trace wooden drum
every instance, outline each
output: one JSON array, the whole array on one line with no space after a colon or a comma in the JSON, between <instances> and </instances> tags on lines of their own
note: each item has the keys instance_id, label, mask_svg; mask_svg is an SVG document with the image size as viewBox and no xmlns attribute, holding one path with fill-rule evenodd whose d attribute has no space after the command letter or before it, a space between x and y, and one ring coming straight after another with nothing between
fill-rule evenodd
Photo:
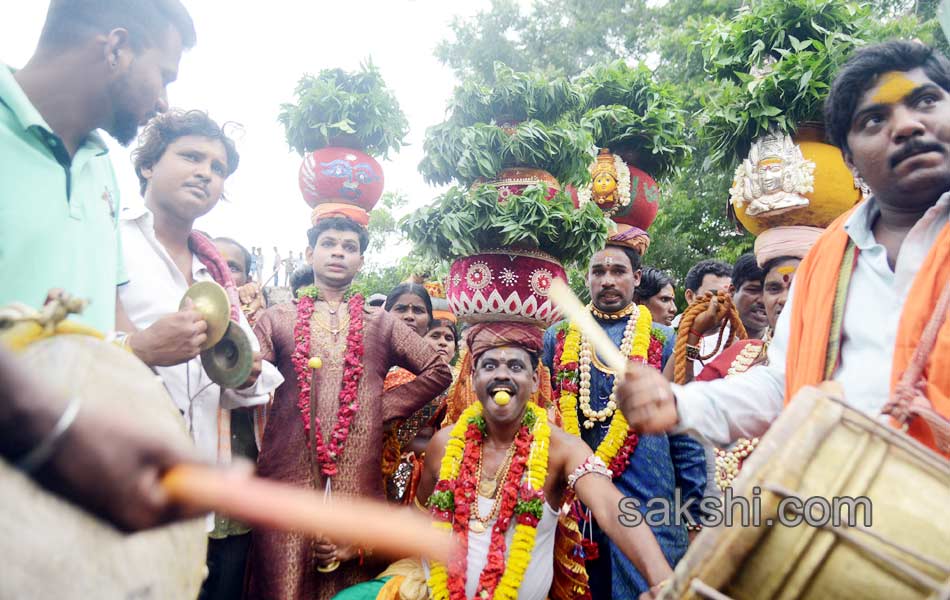
<instances>
[{"instance_id":1,"label":"wooden drum","mask_svg":"<svg viewBox=\"0 0 950 600\"><path fill-rule=\"evenodd\" d=\"M788 405L744 465L732 489L735 496L754 498L753 487L760 487L762 526L739 527L739 510L733 510L734 526L705 528L676 569L674 578L662 597L684 599L843 599L950 598L950 463L901 432L852 409L818 388L806 388ZM871 526L865 527L865 507L858 505L856 523L786 526L777 521L780 500L797 496L803 502L810 498L868 497L871 504ZM786 517L798 509L784 507ZM773 519L773 526L764 525L766 519Z\"/></svg>"},{"instance_id":2,"label":"wooden drum","mask_svg":"<svg viewBox=\"0 0 950 600\"><path fill-rule=\"evenodd\" d=\"M4 572L0 579L0 598L62 599L66 598L129 599L195 599L206 572L205 564L207 543L204 518L127 535L63 500L48 493L8 464L0 460L0 544ZM21 354L43 379L70 395L79 394L82 398L81 411L93 406L105 406L111 413L126 413L170 441L191 445L182 417L157 376L127 351L88 335L57 335L29 344Z\"/></svg>"}]
</instances>

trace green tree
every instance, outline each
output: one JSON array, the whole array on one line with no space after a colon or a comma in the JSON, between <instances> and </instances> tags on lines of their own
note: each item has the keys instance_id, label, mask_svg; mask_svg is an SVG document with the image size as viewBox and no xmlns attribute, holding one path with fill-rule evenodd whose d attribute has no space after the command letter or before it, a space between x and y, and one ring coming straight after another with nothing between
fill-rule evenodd
<instances>
[{"instance_id":1,"label":"green tree","mask_svg":"<svg viewBox=\"0 0 950 600\"><path fill-rule=\"evenodd\" d=\"M654 75L660 80L678 86L694 125L702 119L703 101L714 93L717 83L704 61L701 33L715 18L731 18L739 10L762 0L669 0L662 2L643 0L538 0L526 11L514 0L492 0L491 8L466 19L456 19L451 25L452 35L437 47L436 56L462 79L475 75L491 79L494 61L504 62L518 70L533 69L552 74L574 77L593 64L622 58L631 64L641 60L655 66ZM713 165L703 159L712 153L690 133L685 141L697 159L680 167L660 183L663 195L659 216L650 229L652 244L644 262L668 270L681 280L690 266L705 257L730 261L751 248L753 239L729 220L726 205L733 172L731 166ZM917 37L947 52L950 48L933 18L940 0L877 0L867 5L875 19L866 39L880 39L894 36ZM572 283L579 285L578 274L572 274ZM828 0L840 4L844 0Z\"/></svg>"}]
</instances>

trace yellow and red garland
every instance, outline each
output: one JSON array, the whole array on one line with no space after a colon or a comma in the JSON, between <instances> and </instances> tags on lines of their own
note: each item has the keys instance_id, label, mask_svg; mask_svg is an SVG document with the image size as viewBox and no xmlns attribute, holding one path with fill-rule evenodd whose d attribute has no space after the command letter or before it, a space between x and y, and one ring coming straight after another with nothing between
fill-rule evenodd
<instances>
[{"instance_id":1,"label":"yellow and red garland","mask_svg":"<svg viewBox=\"0 0 950 600\"><path fill-rule=\"evenodd\" d=\"M475 597L481 599L516 599L534 548L538 523L542 517L544 503L543 486L547 476L550 429L545 411L533 403L529 403L519 431L514 441L516 449L507 477L499 493L501 506L492 531L486 566L481 575ZM454 531L460 546L449 564L433 563L428 583L434 600L465 600L469 522L473 503L477 503L478 465L486 430L482 404L476 401L465 410L452 429L440 467L439 479L428 503L437 528ZM515 531L507 561L505 536L513 517L516 521Z\"/></svg>"},{"instance_id":2,"label":"yellow and red garland","mask_svg":"<svg viewBox=\"0 0 950 600\"><path fill-rule=\"evenodd\" d=\"M573 435L580 437L580 429L578 417L578 396L580 389L580 352L582 337L580 330L573 324L564 323L558 332L554 358L554 393L561 415L563 429ZM617 478L623 473L638 442L638 435L632 431L620 410L614 410L607 433L595 451ZM647 308L641 305L631 319L636 318L634 333L629 356L630 360L647 364L659 369L663 343L652 334L652 316Z\"/></svg>"}]
</instances>

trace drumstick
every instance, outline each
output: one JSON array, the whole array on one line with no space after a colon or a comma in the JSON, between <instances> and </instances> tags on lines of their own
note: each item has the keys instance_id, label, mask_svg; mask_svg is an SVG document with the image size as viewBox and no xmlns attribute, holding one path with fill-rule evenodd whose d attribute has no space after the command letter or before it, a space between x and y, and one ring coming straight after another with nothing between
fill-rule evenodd
<instances>
[{"instance_id":1,"label":"drumstick","mask_svg":"<svg viewBox=\"0 0 950 600\"><path fill-rule=\"evenodd\" d=\"M605 332L596 322L589 311L572 292L567 283L560 279L553 279L549 291L549 296L566 317L577 326L590 343L596 353L603 358L607 365L619 375L623 374L626 369L627 362L618 349Z\"/></svg>"},{"instance_id":2,"label":"drumstick","mask_svg":"<svg viewBox=\"0 0 950 600\"><path fill-rule=\"evenodd\" d=\"M452 544L450 535L434 529L428 519L416 511L366 499L348 498L344 501L325 502L312 491L251 476L239 478L212 467L193 465L180 465L171 469L162 479L162 486L175 501L200 510L215 510L257 526L345 541L392 556L422 556L442 561L448 560Z\"/></svg>"}]
</instances>

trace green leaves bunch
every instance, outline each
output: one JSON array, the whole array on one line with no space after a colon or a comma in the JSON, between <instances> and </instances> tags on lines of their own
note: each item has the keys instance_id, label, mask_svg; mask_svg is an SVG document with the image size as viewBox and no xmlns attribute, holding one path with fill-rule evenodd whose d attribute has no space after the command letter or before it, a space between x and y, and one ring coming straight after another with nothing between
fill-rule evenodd
<instances>
[{"instance_id":1,"label":"green leaves bunch","mask_svg":"<svg viewBox=\"0 0 950 600\"><path fill-rule=\"evenodd\" d=\"M576 115L583 105L583 97L578 87L563 77L550 79L538 73L518 73L498 62L495 66L494 84L489 85L479 80L467 81L457 88L449 107L450 115L446 121L427 129L424 145L425 157L418 168L427 181L434 184L447 184L454 181L469 186L479 178L492 179L504 168L519 166L546 170L561 182L581 184L590 179L586 169L593 159L593 141L588 131L577 122Z\"/></svg>"},{"instance_id":2,"label":"green leaves bunch","mask_svg":"<svg viewBox=\"0 0 950 600\"><path fill-rule=\"evenodd\" d=\"M857 48L870 42L901 36L911 30L912 16L896 17L883 24L875 20L870 8L844 0L762 0L740 9L732 19L715 18L704 28L701 41L706 71L721 80L719 89L708 95L698 116L698 142L711 148L705 166L730 167L736 159L746 155L753 141L772 128L792 135L802 122L821 122L823 104L838 68Z\"/></svg>"},{"instance_id":3,"label":"green leaves bunch","mask_svg":"<svg viewBox=\"0 0 950 600\"><path fill-rule=\"evenodd\" d=\"M679 162L687 157L685 113L680 107L683 101L672 87L656 81L652 72L644 63L632 68L620 60L611 63L596 65L580 76L576 82L581 88L586 100L586 110L581 119L582 124L591 134L596 146L616 150L622 146L639 154L638 166L656 177L668 176Z\"/></svg>"},{"instance_id":4,"label":"green leaves bunch","mask_svg":"<svg viewBox=\"0 0 950 600\"><path fill-rule=\"evenodd\" d=\"M497 61L494 65L494 77L491 85L479 80L466 80L455 91L449 105L453 122L461 126L491 122L498 119L514 121L538 120L547 123L553 123L566 114L576 112L583 105L583 97L578 87L563 77L549 78L539 72L518 72Z\"/></svg>"},{"instance_id":5,"label":"green leaves bunch","mask_svg":"<svg viewBox=\"0 0 950 600\"><path fill-rule=\"evenodd\" d=\"M579 184L588 181L587 169L593 158L593 141L588 131L566 118L556 124L550 125L538 120L529 120L518 124L511 136L494 123L479 123L460 128L447 122L428 129L424 145L425 157L418 167L427 182L435 184L447 184L455 181L468 186L480 178L492 179L504 168L520 166L545 170L562 182Z\"/></svg>"},{"instance_id":6,"label":"green leaves bunch","mask_svg":"<svg viewBox=\"0 0 950 600\"><path fill-rule=\"evenodd\" d=\"M576 211L569 196L560 191L550 200L544 199L548 191L541 186L529 186L519 195L512 195L499 203L498 190L490 185L480 185L468 191L455 187L450 188L431 205L413 213L401 222L403 230L419 251L435 259L451 260L494 248L517 246L540 249L566 265L576 263L585 265L592 255L603 247L607 233L607 222L599 208L591 202Z\"/></svg>"},{"instance_id":7,"label":"green leaves bunch","mask_svg":"<svg viewBox=\"0 0 950 600\"><path fill-rule=\"evenodd\" d=\"M338 69L324 69L317 76L303 75L295 90L296 102L282 104L279 120L284 126L288 145L301 155L339 142L361 149L372 155L388 157L390 151L397 151L403 146L408 130L408 122L395 97L385 84L379 71L371 61L362 65L359 71L351 73Z\"/></svg>"}]
</instances>

